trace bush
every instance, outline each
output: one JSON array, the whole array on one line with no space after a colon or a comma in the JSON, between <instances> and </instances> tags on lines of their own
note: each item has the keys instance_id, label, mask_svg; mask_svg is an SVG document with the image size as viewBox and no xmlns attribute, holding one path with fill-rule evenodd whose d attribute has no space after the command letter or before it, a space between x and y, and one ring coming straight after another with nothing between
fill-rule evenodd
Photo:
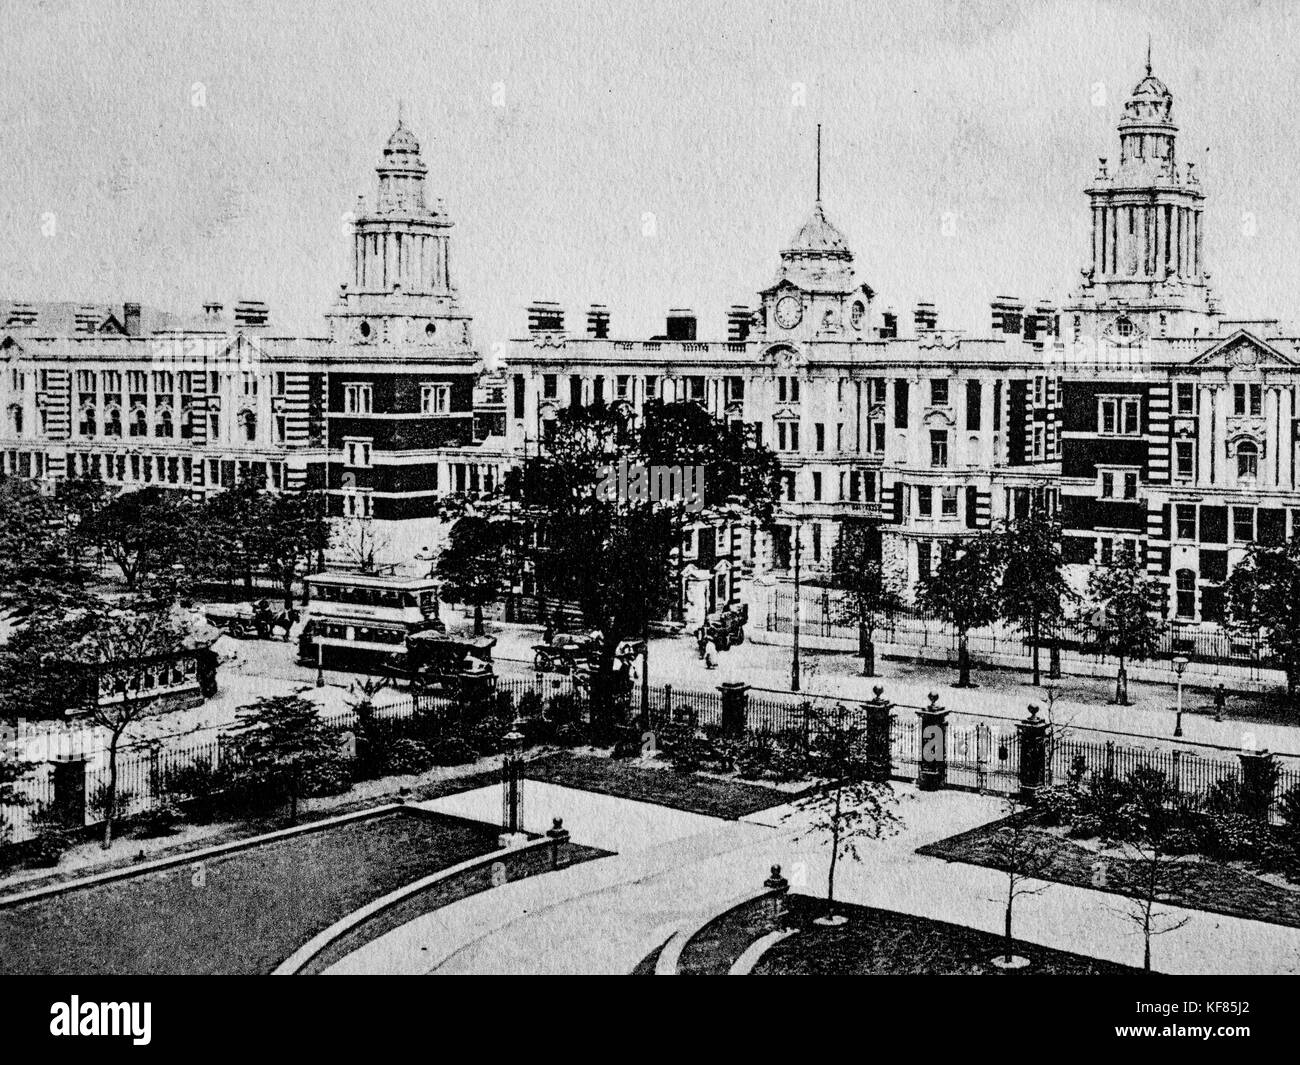
<instances>
[{"instance_id":1,"label":"bush","mask_svg":"<svg viewBox=\"0 0 1300 1065\"><path fill-rule=\"evenodd\" d=\"M1219 815L1238 814L1243 808L1241 784L1238 776L1230 775L1212 785L1206 792L1204 803L1206 809L1209 813Z\"/></svg>"},{"instance_id":2,"label":"bush","mask_svg":"<svg viewBox=\"0 0 1300 1065\"><path fill-rule=\"evenodd\" d=\"M354 779L351 763L340 755L323 758L303 766L300 771L298 779L299 794L303 797L316 797L341 794L350 790Z\"/></svg>"},{"instance_id":3,"label":"bush","mask_svg":"<svg viewBox=\"0 0 1300 1065\"><path fill-rule=\"evenodd\" d=\"M386 744L384 752L383 767L384 772L394 774L416 774L425 772L435 764L428 746L419 740L407 738L398 738Z\"/></svg>"},{"instance_id":4,"label":"bush","mask_svg":"<svg viewBox=\"0 0 1300 1065\"><path fill-rule=\"evenodd\" d=\"M806 778L810 773L811 760L800 744L779 744L769 763L768 774L773 780L783 783Z\"/></svg>"},{"instance_id":5,"label":"bush","mask_svg":"<svg viewBox=\"0 0 1300 1065\"><path fill-rule=\"evenodd\" d=\"M193 820L202 823L214 819L231 800L230 793L235 777L228 766L216 768L205 762L194 762L187 765L174 768L165 772L160 781L160 791L173 800L186 800L189 813Z\"/></svg>"},{"instance_id":6,"label":"bush","mask_svg":"<svg viewBox=\"0 0 1300 1065\"><path fill-rule=\"evenodd\" d=\"M1227 861L1251 858L1265 846L1264 838L1268 833L1268 826L1256 819L1235 813L1222 814L1210 814L1205 819L1200 841L1200 848L1207 856Z\"/></svg>"},{"instance_id":7,"label":"bush","mask_svg":"<svg viewBox=\"0 0 1300 1065\"><path fill-rule=\"evenodd\" d=\"M546 716L558 725L581 721L582 717L583 703L577 695L570 693L561 693L551 697L547 705Z\"/></svg>"},{"instance_id":8,"label":"bush","mask_svg":"<svg viewBox=\"0 0 1300 1065\"><path fill-rule=\"evenodd\" d=\"M106 818L107 814L109 795L109 787L108 783L103 783L92 790L87 796L86 803L88 810L92 812L96 818L101 819ZM120 819L134 796L133 792L119 784L116 790L114 807L115 811L115 817Z\"/></svg>"},{"instance_id":9,"label":"bush","mask_svg":"<svg viewBox=\"0 0 1300 1065\"><path fill-rule=\"evenodd\" d=\"M433 764L440 766L462 765L472 762L478 758L478 754L463 737L455 735L448 735L433 742L429 749Z\"/></svg>"},{"instance_id":10,"label":"bush","mask_svg":"<svg viewBox=\"0 0 1300 1065\"><path fill-rule=\"evenodd\" d=\"M1293 838L1295 842L1300 843L1300 783L1286 790L1278 800L1278 808L1287 835Z\"/></svg>"},{"instance_id":11,"label":"bush","mask_svg":"<svg viewBox=\"0 0 1300 1065\"><path fill-rule=\"evenodd\" d=\"M58 865L69 844L66 836L62 832L45 831L26 844L27 864L42 868L51 868Z\"/></svg>"},{"instance_id":12,"label":"bush","mask_svg":"<svg viewBox=\"0 0 1300 1065\"><path fill-rule=\"evenodd\" d=\"M1084 802L1082 788L1075 785L1056 785L1042 788L1038 791L1036 799L1036 810L1040 823L1049 826L1072 825L1081 814Z\"/></svg>"},{"instance_id":13,"label":"bush","mask_svg":"<svg viewBox=\"0 0 1300 1065\"><path fill-rule=\"evenodd\" d=\"M165 803L145 811L130 820L133 835L142 838L154 838L169 835L175 832L182 818L179 810L173 804Z\"/></svg>"},{"instance_id":14,"label":"bush","mask_svg":"<svg viewBox=\"0 0 1300 1065\"><path fill-rule=\"evenodd\" d=\"M588 745L590 741L590 736L586 725L580 721L575 720L560 724L554 730L554 742L561 746L570 748Z\"/></svg>"}]
</instances>

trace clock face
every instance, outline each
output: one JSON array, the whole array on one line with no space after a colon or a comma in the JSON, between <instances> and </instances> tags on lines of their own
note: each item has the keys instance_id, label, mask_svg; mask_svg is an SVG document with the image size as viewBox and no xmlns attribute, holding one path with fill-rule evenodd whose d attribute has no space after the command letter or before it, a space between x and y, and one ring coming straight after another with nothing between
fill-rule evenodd
<instances>
[{"instance_id":1,"label":"clock face","mask_svg":"<svg viewBox=\"0 0 1300 1065\"><path fill-rule=\"evenodd\" d=\"M792 296L784 296L777 302L775 310L775 318L778 325L784 329L792 329L798 325L802 317L802 308L799 300Z\"/></svg>"}]
</instances>

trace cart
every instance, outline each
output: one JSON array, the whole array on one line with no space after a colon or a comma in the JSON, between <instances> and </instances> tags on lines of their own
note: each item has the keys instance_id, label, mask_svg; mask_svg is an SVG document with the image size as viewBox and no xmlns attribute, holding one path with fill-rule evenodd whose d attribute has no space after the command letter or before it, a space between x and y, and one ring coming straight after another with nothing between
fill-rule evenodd
<instances>
[{"instance_id":1,"label":"cart","mask_svg":"<svg viewBox=\"0 0 1300 1065\"><path fill-rule=\"evenodd\" d=\"M403 671L409 680L412 691L422 695L437 692L458 698L478 694L489 694L496 689L496 678L491 653L496 637L464 637L429 629L408 635Z\"/></svg>"}]
</instances>

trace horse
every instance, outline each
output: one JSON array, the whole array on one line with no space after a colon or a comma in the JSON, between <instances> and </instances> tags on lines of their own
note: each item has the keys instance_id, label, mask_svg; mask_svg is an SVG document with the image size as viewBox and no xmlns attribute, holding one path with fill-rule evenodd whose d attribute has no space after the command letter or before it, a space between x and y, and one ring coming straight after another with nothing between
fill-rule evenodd
<instances>
[{"instance_id":1,"label":"horse","mask_svg":"<svg viewBox=\"0 0 1300 1065\"><path fill-rule=\"evenodd\" d=\"M292 608L275 611L268 608L255 613L255 620L259 637L269 639L275 638L276 629L283 629L283 638L285 642L289 641L292 627L300 620L300 612Z\"/></svg>"}]
</instances>

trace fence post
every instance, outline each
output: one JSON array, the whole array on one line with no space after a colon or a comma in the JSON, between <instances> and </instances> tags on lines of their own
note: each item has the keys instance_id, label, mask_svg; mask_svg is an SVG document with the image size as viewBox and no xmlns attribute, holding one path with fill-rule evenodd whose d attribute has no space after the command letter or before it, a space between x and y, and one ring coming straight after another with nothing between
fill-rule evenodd
<instances>
[{"instance_id":1,"label":"fence post","mask_svg":"<svg viewBox=\"0 0 1300 1065\"><path fill-rule=\"evenodd\" d=\"M746 730L747 716L747 696L748 686L742 682L725 682L718 687L721 697L721 728L723 737L737 739L742 738Z\"/></svg>"},{"instance_id":2,"label":"fence post","mask_svg":"<svg viewBox=\"0 0 1300 1065\"><path fill-rule=\"evenodd\" d=\"M547 838L551 840L552 870L560 869L562 863L562 848L568 844L570 839L570 832L564 828L561 818L553 818L552 828L546 832Z\"/></svg>"},{"instance_id":3,"label":"fence post","mask_svg":"<svg viewBox=\"0 0 1300 1065\"><path fill-rule=\"evenodd\" d=\"M1268 821L1277 775L1275 755L1266 749L1259 751L1247 751L1239 754L1242 766L1242 798L1243 812L1258 820Z\"/></svg>"},{"instance_id":4,"label":"fence post","mask_svg":"<svg viewBox=\"0 0 1300 1065\"><path fill-rule=\"evenodd\" d=\"M1105 746L1105 774L1108 776L1114 776L1115 754L1115 745L1113 740L1107 740Z\"/></svg>"},{"instance_id":5,"label":"fence post","mask_svg":"<svg viewBox=\"0 0 1300 1065\"><path fill-rule=\"evenodd\" d=\"M1017 732L1019 747L1019 795L1022 801L1036 802L1038 791L1046 784L1046 744L1048 723L1037 716L1039 711L1037 705L1029 704L1029 718L1017 724Z\"/></svg>"},{"instance_id":6,"label":"fence post","mask_svg":"<svg viewBox=\"0 0 1300 1065\"><path fill-rule=\"evenodd\" d=\"M663 719L665 723L671 723L673 719L672 710L672 684L666 684L663 686L664 712L664 717Z\"/></svg>"},{"instance_id":7,"label":"fence post","mask_svg":"<svg viewBox=\"0 0 1300 1065\"><path fill-rule=\"evenodd\" d=\"M938 704L938 694L933 692L928 695L929 705L917 711L920 727L918 765L918 789L925 791L940 790L946 782L946 740L948 711Z\"/></svg>"},{"instance_id":8,"label":"fence post","mask_svg":"<svg viewBox=\"0 0 1300 1065\"><path fill-rule=\"evenodd\" d=\"M765 880L763 885L768 897L768 914L771 926L774 930L782 927L785 914L786 899L790 886L789 881L782 874L780 865L772 865L769 877Z\"/></svg>"},{"instance_id":9,"label":"fence post","mask_svg":"<svg viewBox=\"0 0 1300 1065\"><path fill-rule=\"evenodd\" d=\"M874 697L865 704L866 722L867 773L870 780L878 782L888 782L892 776L892 757L891 734L893 704L883 697L884 686L877 685L873 687Z\"/></svg>"}]
</instances>

